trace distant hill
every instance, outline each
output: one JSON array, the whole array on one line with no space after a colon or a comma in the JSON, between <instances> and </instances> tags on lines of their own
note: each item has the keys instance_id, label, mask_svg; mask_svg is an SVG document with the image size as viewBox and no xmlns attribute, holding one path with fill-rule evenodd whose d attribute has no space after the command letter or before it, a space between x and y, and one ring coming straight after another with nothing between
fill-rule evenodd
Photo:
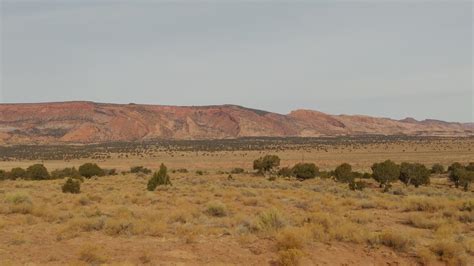
<instances>
[{"instance_id":1,"label":"distant hill","mask_svg":"<svg viewBox=\"0 0 474 266\"><path fill-rule=\"evenodd\" d=\"M397 120L356 115L331 115L311 110L297 110L285 115L233 105L203 106L174 106L126 104L110 104L87 102L59 102L54 103L20 104L0 104L0 143L9 144L95 143L113 141L137 141L159 139L218 139L248 137L308 137L375 134L390 135L453 136L467 136L474 135L474 124L451 123L435 120L418 121L412 118Z\"/></svg>"}]
</instances>

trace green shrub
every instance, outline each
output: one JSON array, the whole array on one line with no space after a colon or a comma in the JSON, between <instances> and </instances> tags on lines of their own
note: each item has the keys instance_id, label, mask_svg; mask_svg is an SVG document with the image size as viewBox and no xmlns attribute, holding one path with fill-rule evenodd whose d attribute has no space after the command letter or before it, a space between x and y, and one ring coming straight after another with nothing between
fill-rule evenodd
<instances>
[{"instance_id":1,"label":"green shrub","mask_svg":"<svg viewBox=\"0 0 474 266\"><path fill-rule=\"evenodd\" d=\"M430 172L424 165L417 163L409 163L403 162L400 167L400 174L399 178L404 184L409 185L411 184L415 186L415 187L419 187L421 185L426 185L430 183Z\"/></svg>"},{"instance_id":2,"label":"green shrub","mask_svg":"<svg viewBox=\"0 0 474 266\"><path fill-rule=\"evenodd\" d=\"M158 185L172 185L170 179L169 175L167 173L167 169L165 165L163 164L161 164L160 169L159 171L154 173L154 174L148 182L147 187L147 189L150 191L154 191Z\"/></svg>"},{"instance_id":3,"label":"green shrub","mask_svg":"<svg viewBox=\"0 0 474 266\"><path fill-rule=\"evenodd\" d=\"M454 169L458 169L463 168L465 167L461 164L457 162L455 162L451 164L448 168L448 172L452 172Z\"/></svg>"},{"instance_id":4,"label":"green shrub","mask_svg":"<svg viewBox=\"0 0 474 266\"><path fill-rule=\"evenodd\" d=\"M350 164L344 163L343 163L335 169L334 174L335 172L335 177L336 181L346 183L350 183L354 181L354 176L352 172L352 168Z\"/></svg>"},{"instance_id":5,"label":"green shrub","mask_svg":"<svg viewBox=\"0 0 474 266\"><path fill-rule=\"evenodd\" d=\"M86 178L90 178L94 176L104 176L105 174L104 170L100 168L97 164L93 163L85 163L79 167L79 171L80 175Z\"/></svg>"},{"instance_id":6,"label":"green shrub","mask_svg":"<svg viewBox=\"0 0 474 266\"><path fill-rule=\"evenodd\" d=\"M474 171L474 162L470 162L465 168L466 168L466 170L470 171Z\"/></svg>"},{"instance_id":7,"label":"green shrub","mask_svg":"<svg viewBox=\"0 0 474 266\"><path fill-rule=\"evenodd\" d=\"M468 191L470 185L474 180L474 171L469 171L464 168L453 168L455 169L450 172L449 177L450 181L454 183L456 188L460 186L466 191Z\"/></svg>"},{"instance_id":8,"label":"green shrub","mask_svg":"<svg viewBox=\"0 0 474 266\"><path fill-rule=\"evenodd\" d=\"M26 173L27 178L33 180L45 180L50 179L50 175L48 171L44 165L40 164L35 164L27 168Z\"/></svg>"},{"instance_id":9,"label":"green shrub","mask_svg":"<svg viewBox=\"0 0 474 266\"><path fill-rule=\"evenodd\" d=\"M444 173L445 169L444 171L444 166L438 163L437 163L433 165L431 169L431 173L434 174L440 174Z\"/></svg>"},{"instance_id":10,"label":"green shrub","mask_svg":"<svg viewBox=\"0 0 474 266\"><path fill-rule=\"evenodd\" d=\"M142 166L134 166L136 167L131 167L130 172L133 173L137 173L150 174L152 171L149 169Z\"/></svg>"},{"instance_id":11,"label":"green shrub","mask_svg":"<svg viewBox=\"0 0 474 266\"><path fill-rule=\"evenodd\" d=\"M319 173L319 168L313 163L297 163L292 169L292 171L296 178L301 179L308 179L315 178Z\"/></svg>"},{"instance_id":12,"label":"green shrub","mask_svg":"<svg viewBox=\"0 0 474 266\"><path fill-rule=\"evenodd\" d=\"M279 166L280 164L280 159L278 156L274 155L267 155L265 156L255 160L253 163L253 169L258 171L259 174L264 174Z\"/></svg>"},{"instance_id":13,"label":"green shrub","mask_svg":"<svg viewBox=\"0 0 474 266\"><path fill-rule=\"evenodd\" d=\"M26 178L26 172L23 168L18 167L11 169L11 170L7 175L9 179L14 180L18 178Z\"/></svg>"},{"instance_id":14,"label":"green shrub","mask_svg":"<svg viewBox=\"0 0 474 266\"><path fill-rule=\"evenodd\" d=\"M66 181L64 185L62 187L62 192L65 193L71 193L76 194L80 193L80 181L76 179L69 177Z\"/></svg>"},{"instance_id":15,"label":"green shrub","mask_svg":"<svg viewBox=\"0 0 474 266\"><path fill-rule=\"evenodd\" d=\"M448 177L451 182L453 182L456 188L460 185L462 186L466 186L465 188L466 190L469 185L469 173L464 166L457 162L455 162L448 167Z\"/></svg>"},{"instance_id":16,"label":"green shrub","mask_svg":"<svg viewBox=\"0 0 474 266\"><path fill-rule=\"evenodd\" d=\"M71 177L76 178L81 176L78 170L74 167L71 168L57 169L51 172L51 178L54 179L61 179L67 177Z\"/></svg>"},{"instance_id":17,"label":"green shrub","mask_svg":"<svg viewBox=\"0 0 474 266\"><path fill-rule=\"evenodd\" d=\"M239 174L244 173L244 169L242 168L236 168L232 169L230 173L233 174Z\"/></svg>"},{"instance_id":18,"label":"green shrub","mask_svg":"<svg viewBox=\"0 0 474 266\"><path fill-rule=\"evenodd\" d=\"M461 175L463 175L465 170L463 167L450 167L449 173L448 177L450 181L454 183L456 188L459 187L460 179L461 179Z\"/></svg>"},{"instance_id":19,"label":"green shrub","mask_svg":"<svg viewBox=\"0 0 474 266\"><path fill-rule=\"evenodd\" d=\"M7 178L7 174L4 170L0 170L0 180L5 180Z\"/></svg>"},{"instance_id":20,"label":"green shrub","mask_svg":"<svg viewBox=\"0 0 474 266\"><path fill-rule=\"evenodd\" d=\"M468 191L471 183L474 182L474 171L471 171L465 170L463 174L462 174L460 178L460 182L459 182L462 187L463 187L464 191Z\"/></svg>"},{"instance_id":21,"label":"green shrub","mask_svg":"<svg viewBox=\"0 0 474 266\"><path fill-rule=\"evenodd\" d=\"M384 191L388 191L390 189L391 185L390 183L395 181L399 178L400 174L400 167L396 164L390 160L387 160L381 163L377 163L373 164L372 169L373 173L372 176L380 185L380 187L384 188Z\"/></svg>"},{"instance_id":22,"label":"green shrub","mask_svg":"<svg viewBox=\"0 0 474 266\"><path fill-rule=\"evenodd\" d=\"M281 168L278 172L277 175L283 177L291 177L293 174L293 172L291 168L287 167L285 167Z\"/></svg>"}]
</instances>

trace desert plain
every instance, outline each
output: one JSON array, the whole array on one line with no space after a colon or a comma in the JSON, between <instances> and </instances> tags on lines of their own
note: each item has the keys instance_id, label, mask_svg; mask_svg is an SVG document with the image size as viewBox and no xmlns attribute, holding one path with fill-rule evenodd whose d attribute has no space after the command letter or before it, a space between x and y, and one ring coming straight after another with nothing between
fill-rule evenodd
<instances>
[{"instance_id":1,"label":"desert plain","mask_svg":"<svg viewBox=\"0 0 474 266\"><path fill-rule=\"evenodd\" d=\"M474 138L421 138L381 139L372 141L355 139L336 141L295 142L282 140L235 143L231 145L211 142L181 145L150 144L110 149L100 146L85 152L89 146L76 146L71 152L84 151L77 158L60 145L52 149L32 146L2 147L0 169L7 171L15 167L25 168L36 163L44 164L50 171L92 162L106 169L116 169L117 174L85 179L78 194L62 193L61 188L65 179L35 181L21 179L0 181L0 265L288 265L474 265L474 195L471 187L468 191L454 187L445 174L433 174L429 185L416 188L396 181L388 192L383 192L373 179L365 180L369 186L360 191L349 189L347 184L337 182L331 177L300 180L289 178L257 175L252 166L255 159L268 154L278 155L281 159L280 168L302 162L315 163L321 171L330 171L342 163L349 163L355 171L370 173L371 164L389 159L397 163L406 162L425 164L429 168L438 162L446 168L454 162L465 164L474 161ZM157 171L162 163L167 166L172 186L159 186L154 192L146 189L151 174L130 173L130 167L141 166ZM243 172L234 170L242 167Z\"/></svg>"}]
</instances>

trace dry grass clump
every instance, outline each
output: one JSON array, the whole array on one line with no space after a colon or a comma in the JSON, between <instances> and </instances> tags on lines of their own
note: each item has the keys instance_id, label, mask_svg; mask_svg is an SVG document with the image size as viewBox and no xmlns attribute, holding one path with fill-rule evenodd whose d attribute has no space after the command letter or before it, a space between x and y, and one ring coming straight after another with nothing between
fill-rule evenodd
<instances>
[{"instance_id":1,"label":"dry grass clump","mask_svg":"<svg viewBox=\"0 0 474 266\"><path fill-rule=\"evenodd\" d=\"M470 212L474 212L474 200L466 200L468 201L464 201L459 207L460 212L461 211Z\"/></svg>"},{"instance_id":2,"label":"dry grass clump","mask_svg":"<svg viewBox=\"0 0 474 266\"><path fill-rule=\"evenodd\" d=\"M313 240L313 241L320 242L324 242L329 241L329 236L325 228L320 224L306 224L304 227L307 229L310 234Z\"/></svg>"},{"instance_id":3,"label":"dry grass clump","mask_svg":"<svg viewBox=\"0 0 474 266\"><path fill-rule=\"evenodd\" d=\"M52 222L58 219L57 213L53 211L49 205L42 203L38 206L33 203L29 194L21 192L17 192L15 193L11 193L6 195L4 202L6 202L0 208L0 213L7 214L30 214L34 216L39 217L48 222Z\"/></svg>"},{"instance_id":4,"label":"dry grass clump","mask_svg":"<svg viewBox=\"0 0 474 266\"><path fill-rule=\"evenodd\" d=\"M43 204L39 206L33 206L33 209L31 210L31 214L37 217L39 217L43 219L45 221L50 223L56 221L61 218L58 215L57 211L56 211L49 205Z\"/></svg>"},{"instance_id":5,"label":"dry grass clump","mask_svg":"<svg viewBox=\"0 0 474 266\"><path fill-rule=\"evenodd\" d=\"M416 214L412 214L408 216L406 223L416 228L429 229L435 229L439 227L442 223L443 222L439 219L432 216L425 215L425 214L418 213Z\"/></svg>"},{"instance_id":6,"label":"dry grass clump","mask_svg":"<svg viewBox=\"0 0 474 266\"><path fill-rule=\"evenodd\" d=\"M334 217L327 213L319 212L314 212L309 215L307 219L307 222L311 224L316 224L320 225L327 231L328 231L330 227L336 223L335 217Z\"/></svg>"},{"instance_id":7,"label":"dry grass clump","mask_svg":"<svg viewBox=\"0 0 474 266\"><path fill-rule=\"evenodd\" d=\"M246 206L258 206L259 202L258 203L258 199L254 198L250 198L248 199L244 199L243 201L243 205Z\"/></svg>"},{"instance_id":8,"label":"dry grass clump","mask_svg":"<svg viewBox=\"0 0 474 266\"><path fill-rule=\"evenodd\" d=\"M257 193L254 189L242 189L241 191L241 195L245 196L246 197L257 197L258 194Z\"/></svg>"},{"instance_id":9,"label":"dry grass clump","mask_svg":"<svg viewBox=\"0 0 474 266\"><path fill-rule=\"evenodd\" d=\"M441 224L435 229L434 233L434 237L438 238L439 239L444 239L451 238L456 235L457 235L461 232L462 228L459 223L455 223L454 221L450 221Z\"/></svg>"},{"instance_id":10,"label":"dry grass clump","mask_svg":"<svg viewBox=\"0 0 474 266\"><path fill-rule=\"evenodd\" d=\"M2 209L2 213L12 214L16 213L21 214L29 214L32 212L33 208L33 204L29 195L25 193L19 192L15 192L17 193L11 193L6 195L5 200L6 205Z\"/></svg>"},{"instance_id":11,"label":"dry grass clump","mask_svg":"<svg viewBox=\"0 0 474 266\"><path fill-rule=\"evenodd\" d=\"M206 214L213 217L223 217L227 216L227 209L225 205L220 202L212 202L214 203L209 203L205 211Z\"/></svg>"},{"instance_id":12,"label":"dry grass clump","mask_svg":"<svg viewBox=\"0 0 474 266\"><path fill-rule=\"evenodd\" d=\"M267 232L276 231L282 228L286 225L286 221L278 210L273 208L266 211L262 212L258 215L254 224L254 228L258 231Z\"/></svg>"},{"instance_id":13,"label":"dry grass clump","mask_svg":"<svg viewBox=\"0 0 474 266\"><path fill-rule=\"evenodd\" d=\"M444 209L446 204L441 200L438 198L429 197L425 196L408 196L404 202L405 207L405 211L420 211L433 212L438 211Z\"/></svg>"},{"instance_id":14,"label":"dry grass clump","mask_svg":"<svg viewBox=\"0 0 474 266\"><path fill-rule=\"evenodd\" d=\"M370 209L377 208L377 204L375 202L367 200L362 200L364 201L359 202L359 205L361 209Z\"/></svg>"},{"instance_id":15,"label":"dry grass clump","mask_svg":"<svg viewBox=\"0 0 474 266\"><path fill-rule=\"evenodd\" d=\"M465 252L463 245L452 240L443 239L441 240L437 240L430 244L430 250L436 255L438 259L444 262L449 265L467 265L466 257Z\"/></svg>"},{"instance_id":16,"label":"dry grass clump","mask_svg":"<svg viewBox=\"0 0 474 266\"><path fill-rule=\"evenodd\" d=\"M70 225L71 229L75 230L79 229L85 232L97 231L102 230L103 227L104 229L105 219L102 217L98 217L88 218L83 217L79 218L76 218L70 221Z\"/></svg>"},{"instance_id":17,"label":"dry grass clump","mask_svg":"<svg viewBox=\"0 0 474 266\"><path fill-rule=\"evenodd\" d=\"M83 196L79 198L77 202L78 205L82 206L86 206L91 204L93 202L87 197Z\"/></svg>"},{"instance_id":18,"label":"dry grass clump","mask_svg":"<svg viewBox=\"0 0 474 266\"><path fill-rule=\"evenodd\" d=\"M199 236L203 234L211 234L212 230L203 226L199 225L185 224L180 224L174 228L175 230L175 234L187 244L189 244L196 243ZM217 233L220 234L221 232Z\"/></svg>"},{"instance_id":19,"label":"dry grass clump","mask_svg":"<svg viewBox=\"0 0 474 266\"><path fill-rule=\"evenodd\" d=\"M177 210L179 211L173 212L169 214L168 223L172 224L174 223L178 223L185 224L191 221L192 219L192 215L186 210L187 211L181 210Z\"/></svg>"},{"instance_id":20,"label":"dry grass clump","mask_svg":"<svg viewBox=\"0 0 474 266\"><path fill-rule=\"evenodd\" d=\"M122 208L117 210L116 214L112 217L107 218L103 229L106 234L112 236L125 236L138 235L159 236L163 236L167 229L167 224L165 220L159 219L155 216L151 215L139 216L136 215L132 212L127 209Z\"/></svg>"},{"instance_id":21,"label":"dry grass clump","mask_svg":"<svg viewBox=\"0 0 474 266\"><path fill-rule=\"evenodd\" d=\"M279 250L302 249L306 243L310 241L311 237L310 232L306 228L298 227L290 227L282 229L277 235L276 238L276 245Z\"/></svg>"},{"instance_id":22,"label":"dry grass clump","mask_svg":"<svg viewBox=\"0 0 474 266\"><path fill-rule=\"evenodd\" d=\"M358 243L362 243L367 241L368 232L363 228L360 227L360 225L350 222L342 222L331 227L330 226L329 232L330 238L338 241L347 242Z\"/></svg>"},{"instance_id":23,"label":"dry grass clump","mask_svg":"<svg viewBox=\"0 0 474 266\"><path fill-rule=\"evenodd\" d=\"M26 243L26 241L24 237L20 235L15 235L12 239L8 240L8 244L10 245L14 245L16 246L18 245L22 245Z\"/></svg>"},{"instance_id":24,"label":"dry grass clump","mask_svg":"<svg viewBox=\"0 0 474 266\"><path fill-rule=\"evenodd\" d=\"M335 240L344 242L361 243L367 241L368 233L366 229L359 224L350 221L341 215L332 215L325 213L313 213L310 219L311 226L310 227L313 234L314 239L318 241L324 241Z\"/></svg>"},{"instance_id":25,"label":"dry grass clump","mask_svg":"<svg viewBox=\"0 0 474 266\"><path fill-rule=\"evenodd\" d=\"M363 225L368 223L372 222L373 218L373 215L369 213L356 213L350 217L350 220L355 223Z\"/></svg>"},{"instance_id":26,"label":"dry grass clump","mask_svg":"<svg viewBox=\"0 0 474 266\"><path fill-rule=\"evenodd\" d=\"M146 264L150 263L152 259L151 258L150 254L146 252L143 252L138 258L141 264Z\"/></svg>"},{"instance_id":27,"label":"dry grass clump","mask_svg":"<svg viewBox=\"0 0 474 266\"><path fill-rule=\"evenodd\" d=\"M79 236L81 232L85 232L98 231L102 230L105 224L105 219L102 217L95 217L91 218L83 217L78 217L72 219L68 221L67 225L62 228L58 233L57 238L58 241L66 239L70 239Z\"/></svg>"},{"instance_id":28,"label":"dry grass clump","mask_svg":"<svg viewBox=\"0 0 474 266\"><path fill-rule=\"evenodd\" d=\"M98 247L89 245L85 246L80 250L79 255L79 260L80 260L91 265L99 265L105 263L107 260L105 256L102 251Z\"/></svg>"},{"instance_id":29,"label":"dry grass clump","mask_svg":"<svg viewBox=\"0 0 474 266\"><path fill-rule=\"evenodd\" d=\"M114 216L107 219L105 225L104 229L106 234L113 236L124 235L130 236L131 235L137 234L135 221L136 219L132 212L125 208L119 208Z\"/></svg>"},{"instance_id":30,"label":"dry grass clump","mask_svg":"<svg viewBox=\"0 0 474 266\"><path fill-rule=\"evenodd\" d=\"M387 194L382 194L384 195L380 195L380 197L374 200L376 204L376 208L378 209L391 210L396 210L400 208L400 201L398 197L397 196L395 200L394 197L394 196Z\"/></svg>"},{"instance_id":31,"label":"dry grass clump","mask_svg":"<svg viewBox=\"0 0 474 266\"><path fill-rule=\"evenodd\" d=\"M384 245L392 248L398 251L406 252L407 251L414 246L415 243L413 239L409 236L400 231L394 232L396 231L387 230L379 235L379 242Z\"/></svg>"},{"instance_id":32,"label":"dry grass clump","mask_svg":"<svg viewBox=\"0 0 474 266\"><path fill-rule=\"evenodd\" d=\"M463 223L469 224L474 222L474 212L461 212L458 216L458 220Z\"/></svg>"},{"instance_id":33,"label":"dry grass clump","mask_svg":"<svg viewBox=\"0 0 474 266\"><path fill-rule=\"evenodd\" d=\"M368 229L362 226L370 221L373 218L365 214L357 213L347 218L341 214L333 215L327 213L315 212L305 219L306 221L303 226L309 233L314 241L323 242L329 242L333 240L344 242L358 243L373 242L373 236Z\"/></svg>"},{"instance_id":34,"label":"dry grass clump","mask_svg":"<svg viewBox=\"0 0 474 266\"><path fill-rule=\"evenodd\" d=\"M168 227L166 222L162 220L146 219L144 219L137 223L136 222L135 229L136 227L135 233L156 237L162 237L165 233L166 232Z\"/></svg>"},{"instance_id":35,"label":"dry grass clump","mask_svg":"<svg viewBox=\"0 0 474 266\"><path fill-rule=\"evenodd\" d=\"M284 266L295 266L299 265L301 257L303 256L303 252L301 250L297 249L289 249L287 250L282 250L278 252L278 254L277 265Z\"/></svg>"},{"instance_id":36,"label":"dry grass clump","mask_svg":"<svg viewBox=\"0 0 474 266\"><path fill-rule=\"evenodd\" d=\"M0 230L1 230L7 226L8 224L6 221L2 220L0 220Z\"/></svg>"},{"instance_id":37,"label":"dry grass clump","mask_svg":"<svg viewBox=\"0 0 474 266\"><path fill-rule=\"evenodd\" d=\"M29 194L28 194L21 192L17 192L15 193L10 193L6 195L5 200L6 203L14 204L29 203L31 204L32 202L30 197Z\"/></svg>"},{"instance_id":38,"label":"dry grass clump","mask_svg":"<svg viewBox=\"0 0 474 266\"><path fill-rule=\"evenodd\" d=\"M105 233L112 236L125 235L129 236L132 235L136 234L135 227L135 225L132 220L124 218L108 218L105 227Z\"/></svg>"},{"instance_id":39,"label":"dry grass clump","mask_svg":"<svg viewBox=\"0 0 474 266\"><path fill-rule=\"evenodd\" d=\"M472 255L474 255L474 238L469 238L471 239L468 239L464 241L464 245L466 252Z\"/></svg>"},{"instance_id":40,"label":"dry grass clump","mask_svg":"<svg viewBox=\"0 0 474 266\"><path fill-rule=\"evenodd\" d=\"M416 255L418 256L418 260L421 265L431 265L435 264L438 259L434 253L427 247L421 247L416 250Z\"/></svg>"}]
</instances>

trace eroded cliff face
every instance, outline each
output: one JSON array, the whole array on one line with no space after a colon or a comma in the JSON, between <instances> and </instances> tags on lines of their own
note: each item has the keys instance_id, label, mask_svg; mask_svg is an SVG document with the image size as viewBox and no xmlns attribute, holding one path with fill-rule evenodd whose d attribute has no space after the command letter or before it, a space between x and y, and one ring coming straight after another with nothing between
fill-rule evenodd
<instances>
[{"instance_id":1,"label":"eroded cliff face","mask_svg":"<svg viewBox=\"0 0 474 266\"><path fill-rule=\"evenodd\" d=\"M297 110L285 115L231 105L191 107L129 104L127 105L86 102L63 102L59 103L15 104L0 104L0 143L7 144L50 143L92 143L112 141L136 141L158 139L216 139L263 136L282 137L296 136L305 137L369 134L401 135L431 135L464 136L473 135L473 124L450 123L434 120L417 121L411 118L400 120L362 116L332 115L310 110Z\"/></svg>"}]
</instances>

